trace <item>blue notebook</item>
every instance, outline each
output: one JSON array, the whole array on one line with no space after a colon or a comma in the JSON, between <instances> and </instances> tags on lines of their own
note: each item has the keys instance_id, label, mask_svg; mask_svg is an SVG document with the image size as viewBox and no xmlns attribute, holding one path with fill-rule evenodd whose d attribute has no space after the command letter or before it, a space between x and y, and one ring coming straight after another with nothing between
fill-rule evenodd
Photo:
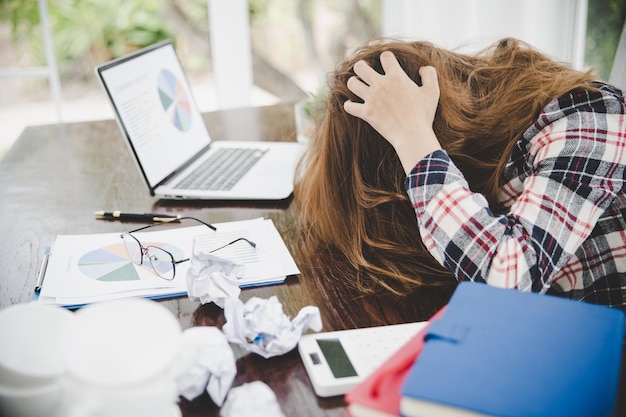
<instances>
[{"instance_id":1,"label":"blue notebook","mask_svg":"<svg viewBox=\"0 0 626 417\"><path fill-rule=\"evenodd\" d=\"M624 313L617 309L544 295L497 288L477 283L461 283L453 295L443 316L431 323L423 350L413 366L401 390L400 408L402 415L412 417L431 416L569 416L612 416L615 408L620 368L620 362L624 329Z\"/></svg>"}]
</instances>

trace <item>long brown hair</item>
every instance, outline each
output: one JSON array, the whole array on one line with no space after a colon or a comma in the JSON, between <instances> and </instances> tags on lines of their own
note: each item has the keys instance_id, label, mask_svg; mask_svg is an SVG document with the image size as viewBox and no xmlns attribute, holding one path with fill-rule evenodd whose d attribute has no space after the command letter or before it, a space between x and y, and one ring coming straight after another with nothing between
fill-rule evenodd
<instances>
[{"instance_id":1,"label":"long brown hair","mask_svg":"<svg viewBox=\"0 0 626 417\"><path fill-rule=\"evenodd\" d=\"M384 50L392 50L407 74L420 85L419 68L428 65L437 68L440 91L440 100L433 127L442 146L465 175L472 191L483 194L495 211L498 205L497 197L503 170L515 143L532 124L549 101L574 89L591 88L591 74L573 70L563 63L556 62L517 40L506 39L474 56L447 51L425 42L391 42L368 45L338 65L328 82L329 91L324 114L307 152L300 164L294 194L301 238L297 249L304 268L312 268L363 293L378 293L382 288L400 296L419 286L443 286L453 284L452 274L434 260L423 244L419 234L416 218L403 185L405 174L393 148L367 123L346 113L342 107L346 100L359 100L346 87L347 80L354 75L353 65L362 59L382 74L379 57Z\"/></svg>"}]
</instances>

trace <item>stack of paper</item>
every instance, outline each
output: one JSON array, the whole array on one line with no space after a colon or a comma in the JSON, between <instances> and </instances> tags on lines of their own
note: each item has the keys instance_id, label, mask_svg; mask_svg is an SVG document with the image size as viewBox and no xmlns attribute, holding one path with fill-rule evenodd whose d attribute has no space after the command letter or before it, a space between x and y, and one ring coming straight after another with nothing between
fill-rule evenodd
<instances>
[{"instance_id":1,"label":"stack of paper","mask_svg":"<svg viewBox=\"0 0 626 417\"><path fill-rule=\"evenodd\" d=\"M190 262L177 263L175 278L170 281L162 279L154 273L147 258L141 267L130 261L119 232L103 234L59 235L52 248L45 275L38 298L39 302L74 307L98 301L128 297L143 297L158 298L187 295L186 277ZM133 233L143 246L154 245L169 251L177 260L191 258L194 237L208 248L214 245L216 249L240 236L255 242L256 247L241 251L241 245L230 245L215 253L245 265L247 274L241 279L241 287L282 283L287 276L299 274L299 270L272 221L268 219L258 219L215 224L217 231L213 231L204 226L183 227L170 225L159 230Z\"/></svg>"}]
</instances>

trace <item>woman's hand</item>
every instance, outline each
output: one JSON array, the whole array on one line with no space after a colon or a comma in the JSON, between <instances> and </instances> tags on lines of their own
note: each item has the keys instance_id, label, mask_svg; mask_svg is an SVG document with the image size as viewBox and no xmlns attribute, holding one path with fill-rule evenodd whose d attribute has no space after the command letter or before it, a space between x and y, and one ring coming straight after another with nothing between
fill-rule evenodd
<instances>
[{"instance_id":1,"label":"woman's hand","mask_svg":"<svg viewBox=\"0 0 626 417\"><path fill-rule=\"evenodd\" d=\"M403 70L392 52L386 51L381 54L380 59L384 74L380 74L363 61L357 62L354 67L355 75L348 80L347 87L364 102L359 103L348 100L343 104L346 112L367 122L387 140L395 149L407 174L412 170L416 163L425 156L441 147L433 131L432 126L439 99L439 90L436 70L429 66L420 68L419 73L422 79L422 87L418 86Z\"/></svg>"}]
</instances>

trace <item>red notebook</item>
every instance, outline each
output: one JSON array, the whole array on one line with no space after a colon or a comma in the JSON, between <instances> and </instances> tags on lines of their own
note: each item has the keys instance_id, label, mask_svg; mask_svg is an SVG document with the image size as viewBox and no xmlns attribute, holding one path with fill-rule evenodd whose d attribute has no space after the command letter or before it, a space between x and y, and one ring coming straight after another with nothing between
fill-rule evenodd
<instances>
[{"instance_id":1,"label":"red notebook","mask_svg":"<svg viewBox=\"0 0 626 417\"><path fill-rule=\"evenodd\" d=\"M399 417L400 390L408 373L424 345L424 337L429 328L428 324L385 362L362 382L350 390L345 396L345 400L348 404L347 414L354 417ZM439 318L443 314L445 306L428 321Z\"/></svg>"}]
</instances>

